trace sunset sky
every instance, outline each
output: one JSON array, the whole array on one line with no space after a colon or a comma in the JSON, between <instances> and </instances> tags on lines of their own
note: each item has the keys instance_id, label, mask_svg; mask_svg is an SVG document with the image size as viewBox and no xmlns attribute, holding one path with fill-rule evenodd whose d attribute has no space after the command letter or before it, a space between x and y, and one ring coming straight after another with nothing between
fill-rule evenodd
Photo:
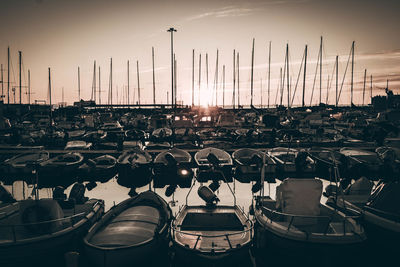
<instances>
[{"instance_id":1,"label":"sunset sky","mask_svg":"<svg viewBox=\"0 0 400 267\"><path fill-rule=\"evenodd\" d=\"M232 80L233 48L240 53L240 104L250 104L250 72L252 39L255 38L254 105L267 104L268 64L268 43L272 42L270 104L274 106L277 91L280 67L284 64L286 44L289 44L290 73L292 93L295 87L305 44L309 46L307 67L306 104L310 104L321 35L324 39L323 54L322 100L326 99L328 76L332 78L335 57L339 54L339 89L342 82L352 42L355 41L354 104L362 104L363 75L366 68L368 77L365 103L370 101L370 75L373 75L374 87L373 94L382 94L389 78L389 88L398 93L400 86L400 2L395 0L253 0L249 1L233 0L204 0L200 1L180 0L154 0L148 1L119 0L0 0L0 61L4 69L4 90L6 95L7 81L7 46L11 48L11 87L18 87L18 50L23 52L23 84L28 84L27 71L31 70L32 103L35 99L47 100L48 66L52 72L53 103L61 102L63 86L66 101L70 104L78 99L77 68L81 69L81 98L88 100L91 96L94 59L101 68L101 102L106 104L109 86L110 58L113 59L113 103L126 103L127 69L127 60L130 60L130 104L137 101L136 61L139 61L141 95L141 103L152 103L152 46L155 50L156 102L165 103L171 87L170 50L170 34L165 30L175 26L174 43L177 62L177 99L191 105L192 93L192 49L195 49L195 104L198 104L199 52L202 56L201 105L210 104L215 72L217 48L219 52L218 104L222 106L222 66L226 64L225 93L225 105L232 105ZM339 104L348 104L350 100L349 94L350 70L349 66ZM318 73L313 96L313 104L319 103L319 77ZM294 101L295 105L300 104L302 79L300 79ZM333 105L335 99L335 82L330 87L328 102ZM206 83L205 53L209 58L209 89ZM22 102L27 103L27 95L23 94ZM11 94L10 102L15 101Z\"/></svg>"}]
</instances>

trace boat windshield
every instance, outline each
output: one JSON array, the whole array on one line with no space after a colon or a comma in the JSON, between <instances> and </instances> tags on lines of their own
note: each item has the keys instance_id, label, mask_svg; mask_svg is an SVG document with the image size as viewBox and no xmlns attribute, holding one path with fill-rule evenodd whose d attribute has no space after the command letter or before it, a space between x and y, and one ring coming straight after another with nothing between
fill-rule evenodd
<instances>
[{"instance_id":1,"label":"boat windshield","mask_svg":"<svg viewBox=\"0 0 400 267\"><path fill-rule=\"evenodd\" d=\"M181 226L181 230L195 231L193 230L202 231L243 231L244 227L240 220L234 212L227 213L188 213L183 221Z\"/></svg>"}]
</instances>

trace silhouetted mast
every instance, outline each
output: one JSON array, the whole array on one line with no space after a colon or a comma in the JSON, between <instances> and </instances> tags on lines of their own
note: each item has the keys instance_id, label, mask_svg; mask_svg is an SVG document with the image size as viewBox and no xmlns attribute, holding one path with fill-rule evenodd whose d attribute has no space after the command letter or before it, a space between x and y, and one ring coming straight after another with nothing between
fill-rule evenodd
<instances>
[{"instance_id":1,"label":"silhouetted mast","mask_svg":"<svg viewBox=\"0 0 400 267\"><path fill-rule=\"evenodd\" d=\"M225 108L225 65L223 65L223 108Z\"/></svg>"},{"instance_id":2,"label":"silhouetted mast","mask_svg":"<svg viewBox=\"0 0 400 267\"><path fill-rule=\"evenodd\" d=\"M1 80L2 88L1 99L4 100L4 83L3 68L3 64L1 64Z\"/></svg>"},{"instance_id":3,"label":"silhouetted mast","mask_svg":"<svg viewBox=\"0 0 400 267\"><path fill-rule=\"evenodd\" d=\"M371 104L372 106L373 92L373 78L371 74L370 79L370 92Z\"/></svg>"},{"instance_id":4,"label":"silhouetted mast","mask_svg":"<svg viewBox=\"0 0 400 267\"><path fill-rule=\"evenodd\" d=\"M9 93L10 85L10 47L8 47L7 54L7 63L8 61L7 70L7 75L8 79L7 82L8 80L7 87L7 104L11 103L10 102L9 95L10 91Z\"/></svg>"},{"instance_id":5,"label":"silhouetted mast","mask_svg":"<svg viewBox=\"0 0 400 267\"><path fill-rule=\"evenodd\" d=\"M302 107L306 106L305 105L305 95L306 79L306 71L307 61L308 45L305 46L305 53L304 51L305 58L304 56L305 61L304 62L304 69L303 80L303 84L302 101Z\"/></svg>"},{"instance_id":6,"label":"silhouetted mast","mask_svg":"<svg viewBox=\"0 0 400 267\"><path fill-rule=\"evenodd\" d=\"M289 67L289 50L288 45L287 43L286 49L287 57L286 55L287 65L286 63L287 71L287 85L288 101L288 109L290 106L290 84Z\"/></svg>"},{"instance_id":7,"label":"silhouetted mast","mask_svg":"<svg viewBox=\"0 0 400 267\"><path fill-rule=\"evenodd\" d=\"M271 40L269 43L269 57L268 72L268 109L270 106L270 75L271 59Z\"/></svg>"},{"instance_id":8,"label":"silhouetted mast","mask_svg":"<svg viewBox=\"0 0 400 267\"><path fill-rule=\"evenodd\" d=\"M30 84L31 84L30 74L30 70L28 68L28 104L32 103L31 102L30 96L31 94L31 88Z\"/></svg>"},{"instance_id":9,"label":"silhouetted mast","mask_svg":"<svg viewBox=\"0 0 400 267\"><path fill-rule=\"evenodd\" d=\"M99 74L98 77L99 75L98 80L99 78L98 83L98 88L99 100L99 104L101 104L101 72L100 72L101 70L99 65L98 70Z\"/></svg>"},{"instance_id":10,"label":"silhouetted mast","mask_svg":"<svg viewBox=\"0 0 400 267\"><path fill-rule=\"evenodd\" d=\"M51 84L51 71L49 67L48 69L48 91L49 95L50 111L50 116L52 119L52 99ZM51 125L51 122L50 123Z\"/></svg>"},{"instance_id":11,"label":"silhouetted mast","mask_svg":"<svg viewBox=\"0 0 400 267\"><path fill-rule=\"evenodd\" d=\"M254 47L255 39L253 38L252 48L252 52L251 69L251 101L250 106L253 107L253 79L254 69L253 71L254 67Z\"/></svg>"},{"instance_id":12,"label":"silhouetted mast","mask_svg":"<svg viewBox=\"0 0 400 267\"><path fill-rule=\"evenodd\" d=\"M127 103L129 106L130 102L130 72L129 70L130 64L129 60L127 60Z\"/></svg>"},{"instance_id":13,"label":"silhouetted mast","mask_svg":"<svg viewBox=\"0 0 400 267\"><path fill-rule=\"evenodd\" d=\"M198 95L198 104L200 107L201 91L201 53L199 56L199 74L198 89L199 94Z\"/></svg>"},{"instance_id":14,"label":"silhouetted mast","mask_svg":"<svg viewBox=\"0 0 400 267\"><path fill-rule=\"evenodd\" d=\"M138 104L140 109L141 100L140 97L140 86L139 71L139 64L137 59L137 77L138 93Z\"/></svg>"},{"instance_id":15,"label":"silhouetted mast","mask_svg":"<svg viewBox=\"0 0 400 267\"><path fill-rule=\"evenodd\" d=\"M336 108L338 105L338 54L336 57Z\"/></svg>"},{"instance_id":16,"label":"silhouetted mast","mask_svg":"<svg viewBox=\"0 0 400 267\"><path fill-rule=\"evenodd\" d=\"M262 88L263 90L262 85L262 77L260 80L260 99L261 97L260 102L260 108L262 108L263 98L263 92Z\"/></svg>"},{"instance_id":17,"label":"silhouetted mast","mask_svg":"<svg viewBox=\"0 0 400 267\"><path fill-rule=\"evenodd\" d=\"M92 88L91 99L92 101L96 101L96 61L94 61L93 75Z\"/></svg>"},{"instance_id":18,"label":"silhouetted mast","mask_svg":"<svg viewBox=\"0 0 400 267\"><path fill-rule=\"evenodd\" d=\"M156 90L155 83L155 69L154 54L154 47L152 47L152 61L153 77L153 105L157 104L156 103L155 90Z\"/></svg>"},{"instance_id":19,"label":"silhouetted mast","mask_svg":"<svg viewBox=\"0 0 400 267\"><path fill-rule=\"evenodd\" d=\"M109 82L109 86L108 101L109 105L112 105L113 103L113 99L111 98L113 98L112 94L113 89L112 86L113 88L112 81L112 58L110 58L110 71Z\"/></svg>"},{"instance_id":20,"label":"silhouetted mast","mask_svg":"<svg viewBox=\"0 0 400 267\"><path fill-rule=\"evenodd\" d=\"M81 99L80 90L80 68L78 65L78 101L82 100Z\"/></svg>"},{"instance_id":21,"label":"silhouetted mast","mask_svg":"<svg viewBox=\"0 0 400 267\"><path fill-rule=\"evenodd\" d=\"M195 85L194 77L195 73L194 75L195 72L194 67L195 62L194 64L195 56L195 51L193 48L192 53L192 108L194 105L194 83Z\"/></svg>"},{"instance_id":22,"label":"silhouetted mast","mask_svg":"<svg viewBox=\"0 0 400 267\"><path fill-rule=\"evenodd\" d=\"M216 63L216 67L215 82L215 105L218 106L217 99L218 93L217 95L218 89L218 66L219 54L219 50L217 49Z\"/></svg>"},{"instance_id":23,"label":"silhouetted mast","mask_svg":"<svg viewBox=\"0 0 400 267\"><path fill-rule=\"evenodd\" d=\"M235 48L233 51L233 69L232 67L233 71L233 102L232 100L233 109L235 109L236 100L235 97L235 92L236 76L236 65L235 61L236 55Z\"/></svg>"},{"instance_id":24,"label":"silhouetted mast","mask_svg":"<svg viewBox=\"0 0 400 267\"><path fill-rule=\"evenodd\" d=\"M362 104L364 107L365 93L366 83L366 79L367 69L365 69L364 75L363 90L363 100Z\"/></svg>"},{"instance_id":25,"label":"silhouetted mast","mask_svg":"<svg viewBox=\"0 0 400 267\"><path fill-rule=\"evenodd\" d=\"M208 62L208 53L206 53L206 79L207 93L209 93L209 77ZM207 104L209 104L208 102Z\"/></svg>"},{"instance_id":26,"label":"silhouetted mast","mask_svg":"<svg viewBox=\"0 0 400 267\"><path fill-rule=\"evenodd\" d=\"M322 102L322 57L323 49L322 51L323 42L323 38L321 35L320 48L320 105Z\"/></svg>"},{"instance_id":27,"label":"silhouetted mast","mask_svg":"<svg viewBox=\"0 0 400 267\"><path fill-rule=\"evenodd\" d=\"M240 108L240 81L239 76L240 78L239 65L239 52L237 52L237 87L238 103L238 108Z\"/></svg>"},{"instance_id":28,"label":"silhouetted mast","mask_svg":"<svg viewBox=\"0 0 400 267\"><path fill-rule=\"evenodd\" d=\"M23 52L19 51L19 104L22 104L22 53Z\"/></svg>"},{"instance_id":29,"label":"silhouetted mast","mask_svg":"<svg viewBox=\"0 0 400 267\"><path fill-rule=\"evenodd\" d=\"M352 47L352 62L351 77L351 106L353 106L353 84L354 68L354 46L355 42L353 40Z\"/></svg>"}]
</instances>

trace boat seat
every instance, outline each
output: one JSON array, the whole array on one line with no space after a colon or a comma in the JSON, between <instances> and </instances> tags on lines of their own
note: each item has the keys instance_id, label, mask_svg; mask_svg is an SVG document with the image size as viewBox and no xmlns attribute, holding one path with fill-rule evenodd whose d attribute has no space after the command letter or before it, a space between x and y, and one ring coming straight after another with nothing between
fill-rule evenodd
<instances>
[{"instance_id":1,"label":"boat seat","mask_svg":"<svg viewBox=\"0 0 400 267\"><path fill-rule=\"evenodd\" d=\"M371 193L374 183L369 180L365 177L361 177L354 182L354 183L349 185L344 191L345 194L348 195L365 195L369 197Z\"/></svg>"},{"instance_id":2,"label":"boat seat","mask_svg":"<svg viewBox=\"0 0 400 267\"><path fill-rule=\"evenodd\" d=\"M295 221L298 225L315 223L316 218L307 218L306 216L320 216L320 201L322 194L322 190L323 186L321 181L317 179L306 179L286 178L277 188L277 209L281 209L283 213L295 215L304 215L304 218L300 218L296 217ZM289 215L286 220L292 220Z\"/></svg>"}]
</instances>

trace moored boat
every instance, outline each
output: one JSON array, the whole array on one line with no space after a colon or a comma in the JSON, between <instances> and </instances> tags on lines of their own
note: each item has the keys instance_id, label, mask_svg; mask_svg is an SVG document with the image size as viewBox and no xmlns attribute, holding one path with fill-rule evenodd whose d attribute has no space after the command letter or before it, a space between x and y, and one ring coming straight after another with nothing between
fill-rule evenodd
<instances>
[{"instance_id":1,"label":"moored boat","mask_svg":"<svg viewBox=\"0 0 400 267\"><path fill-rule=\"evenodd\" d=\"M194 157L196 163L198 167L198 173L196 179L200 182L205 182L209 180L221 180L227 182L232 182L232 175L233 162L231 157L226 151L216 148L211 147L202 149L197 152Z\"/></svg>"},{"instance_id":2,"label":"moored boat","mask_svg":"<svg viewBox=\"0 0 400 267\"><path fill-rule=\"evenodd\" d=\"M342 213L321 204L322 182L317 179L304 179L288 178L283 181L277 190L277 200L273 200L268 196L256 196L253 203L254 216L256 221L256 245L258 262L268 262L268 256L272 255L281 260L280 264L285 265L298 264L302 265L325 264L329 261L335 266L335 261L340 262L345 259L348 264L356 263L364 246L364 242L366 238L363 227L351 217L347 217ZM283 253L292 257L284 258L279 257ZM336 261L333 255L341 255Z\"/></svg>"},{"instance_id":3,"label":"moored boat","mask_svg":"<svg viewBox=\"0 0 400 267\"><path fill-rule=\"evenodd\" d=\"M35 171L38 164L49 159L49 153L46 151L36 151L38 152L26 153L17 155L5 161L1 166L2 174L0 178L2 180L7 184L12 184L13 181L20 179L24 180L28 183L32 183L36 182L34 178L36 176L32 173Z\"/></svg>"},{"instance_id":4,"label":"moored boat","mask_svg":"<svg viewBox=\"0 0 400 267\"><path fill-rule=\"evenodd\" d=\"M111 208L103 217L103 218L92 227L84 239L84 246L86 254L90 262L96 266L132 266L132 264L147 264L158 257L161 251L166 252L166 248L169 235L168 227L172 217L172 213L166 202L154 192L147 191L128 199Z\"/></svg>"},{"instance_id":5,"label":"moored boat","mask_svg":"<svg viewBox=\"0 0 400 267\"><path fill-rule=\"evenodd\" d=\"M188 188L192 185L193 172L191 168L192 166L192 159L191 155L187 152L181 149L175 148L160 153L155 157L154 161L153 174L154 174L153 183L154 187L163 187L166 185L178 185L184 188Z\"/></svg>"},{"instance_id":6,"label":"moored boat","mask_svg":"<svg viewBox=\"0 0 400 267\"><path fill-rule=\"evenodd\" d=\"M76 251L81 245L82 239L89 229L102 215L104 211L104 200L80 198L76 195L72 194L68 200L62 199L54 199L56 195L53 194L53 199L43 199L35 200L31 199L19 201L0 208L2 214L6 215L0 217L0 266L57 266L63 258L64 253L68 251ZM84 186L80 184L80 190L70 190L76 192L84 192Z\"/></svg>"},{"instance_id":7,"label":"moored boat","mask_svg":"<svg viewBox=\"0 0 400 267\"><path fill-rule=\"evenodd\" d=\"M117 183L125 187L132 188L139 187L143 186L147 184L151 181L152 175L151 166L152 158L148 152L141 149L134 149L125 152L117 159L117 166L118 174Z\"/></svg>"},{"instance_id":8,"label":"moored boat","mask_svg":"<svg viewBox=\"0 0 400 267\"><path fill-rule=\"evenodd\" d=\"M276 170L276 162L268 155L264 152L258 150L247 148L243 148L233 151L232 157L236 166L235 173L235 178L239 181L244 183L248 183L252 181L260 181L262 169L264 168L264 178L271 177L275 174Z\"/></svg>"},{"instance_id":9,"label":"moored boat","mask_svg":"<svg viewBox=\"0 0 400 267\"><path fill-rule=\"evenodd\" d=\"M236 265L249 259L249 251L253 238L253 224L240 207L236 205L236 197L233 205L216 205L219 200L215 193L208 186L200 186L198 189L198 194L206 203L206 205L188 205L186 197L186 204L179 211L171 225L171 231L173 246L175 253L174 262L181 263L197 266L206 266L204 265L219 266ZM241 263L237 266L244 266Z\"/></svg>"},{"instance_id":10,"label":"moored boat","mask_svg":"<svg viewBox=\"0 0 400 267\"><path fill-rule=\"evenodd\" d=\"M103 155L92 159L88 159L86 163L82 164L79 168L79 178L83 179L84 181L88 181L92 182L99 181L103 183L106 182L116 175L117 171L116 166L117 160L113 156L107 155Z\"/></svg>"},{"instance_id":11,"label":"moored boat","mask_svg":"<svg viewBox=\"0 0 400 267\"><path fill-rule=\"evenodd\" d=\"M79 153L74 153L70 152L70 153L61 154L57 156L42 162L38 167L38 187L54 187L60 185L66 187L72 184L76 181L79 166L83 163L84 157Z\"/></svg>"}]
</instances>

